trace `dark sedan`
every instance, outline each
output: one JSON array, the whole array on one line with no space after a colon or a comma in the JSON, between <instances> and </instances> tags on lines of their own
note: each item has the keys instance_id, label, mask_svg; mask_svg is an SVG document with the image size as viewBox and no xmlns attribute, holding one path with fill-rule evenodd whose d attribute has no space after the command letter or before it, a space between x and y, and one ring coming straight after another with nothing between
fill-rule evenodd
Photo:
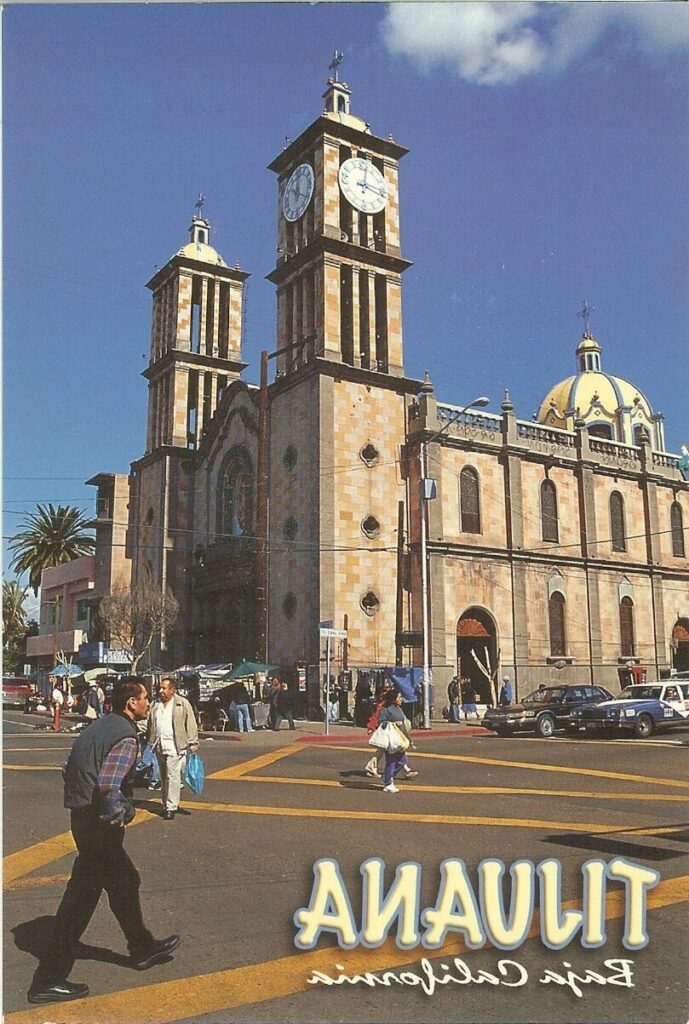
<instances>
[{"instance_id":1,"label":"dark sedan","mask_svg":"<svg viewBox=\"0 0 689 1024\"><path fill-rule=\"evenodd\" d=\"M515 732L532 732L543 738L549 738L556 730L578 731L579 726L572 717L573 710L584 705L593 704L612 699L611 694L604 687L593 685L560 685L562 686L541 687L531 693L520 703L504 707L489 708L486 712L482 724L500 736L508 736Z\"/></svg>"}]
</instances>

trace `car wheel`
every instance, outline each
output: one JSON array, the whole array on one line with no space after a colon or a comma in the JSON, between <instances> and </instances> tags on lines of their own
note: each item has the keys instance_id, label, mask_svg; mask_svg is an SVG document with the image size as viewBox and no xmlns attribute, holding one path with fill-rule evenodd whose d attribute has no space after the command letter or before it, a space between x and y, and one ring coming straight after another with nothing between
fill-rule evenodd
<instances>
[{"instance_id":1,"label":"car wheel","mask_svg":"<svg viewBox=\"0 0 689 1024\"><path fill-rule=\"evenodd\" d=\"M641 714L635 721L633 730L634 734L637 738L647 738L651 736L654 730L654 724L652 718L646 714Z\"/></svg>"},{"instance_id":2,"label":"car wheel","mask_svg":"<svg viewBox=\"0 0 689 1024\"><path fill-rule=\"evenodd\" d=\"M510 730L504 727L499 727L495 729L496 736L501 737L506 737L510 735Z\"/></svg>"},{"instance_id":3,"label":"car wheel","mask_svg":"<svg viewBox=\"0 0 689 1024\"><path fill-rule=\"evenodd\" d=\"M555 729L555 721L551 714L543 714L537 719L536 726L536 730L538 735L543 738L549 738L553 736Z\"/></svg>"}]
</instances>

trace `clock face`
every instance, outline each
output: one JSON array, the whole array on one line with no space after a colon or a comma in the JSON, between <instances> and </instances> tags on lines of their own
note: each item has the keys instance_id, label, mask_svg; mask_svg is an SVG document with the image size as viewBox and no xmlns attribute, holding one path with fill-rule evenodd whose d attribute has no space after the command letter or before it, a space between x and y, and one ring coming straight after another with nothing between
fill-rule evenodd
<instances>
[{"instance_id":1,"label":"clock face","mask_svg":"<svg viewBox=\"0 0 689 1024\"><path fill-rule=\"evenodd\" d=\"M312 167L307 163L303 163L294 170L287 183L283 196L283 212L287 221L294 222L302 216L309 204L314 191L314 173Z\"/></svg>"},{"instance_id":2,"label":"clock face","mask_svg":"<svg viewBox=\"0 0 689 1024\"><path fill-rule=\"evenodd\" d=\"M375 165L367 159L356 157L346 160L341 166L339 172L339 182L343 193L352 206L363 213L372 214L381 212L385 207L388 197L388 190L383 176Z\"/></svg>"}]
</instances>

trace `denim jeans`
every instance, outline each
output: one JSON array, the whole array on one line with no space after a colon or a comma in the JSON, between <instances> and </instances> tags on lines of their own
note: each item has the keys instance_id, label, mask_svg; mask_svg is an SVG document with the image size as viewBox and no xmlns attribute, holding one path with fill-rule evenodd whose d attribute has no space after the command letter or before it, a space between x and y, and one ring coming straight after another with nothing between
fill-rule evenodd
<instances>
[{"instance_id":1,"label":"denim jeans","mask_svg":"<svg viewBox=\"0 0 689 1024\"><path fill-rule=\"evenodd\" d=\"M247 704L235 704L235 710L237 718L237 727L240 732L244 731L248 732L253 731L249 708Z\"/></svg>"}]
</instances>

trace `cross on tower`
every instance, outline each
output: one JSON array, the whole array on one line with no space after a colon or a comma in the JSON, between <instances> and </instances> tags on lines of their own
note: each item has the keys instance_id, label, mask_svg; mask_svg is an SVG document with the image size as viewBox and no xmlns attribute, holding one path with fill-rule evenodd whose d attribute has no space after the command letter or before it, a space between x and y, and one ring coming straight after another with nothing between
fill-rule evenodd
<instances>
[{"instance_id":1,"label":"cross on tower","mask_svg":"<svg viewBox=\"0 0 689 1024\"><path fill-rule=\"evenodd\" d=\"M338 81L338 73L337 69L344 59L344 54L336 49L334 50L332 59L329 65L329 68L332 72L333 77L335 81Z\"/></svg>"},{"instance_id":2,"label":"cross on tower","mask_svg":"<svg viewBox=\"0 0 689 1024\"><path fill-rule=\"evenodd\" d=\"M201 212L205 201L205 195L200 192L195 205L196 215L200 220L201 216Z\"/></svg>"},{"instance_id":3,"label":"cross on tower","mask_svg":"<svg viewBox=\"0 0 689 1024\"><path fill-rule=\"evenodd\" d=\"M578 316L584 319L584 333L586 337L590 337L590 317L595 308L589 306L585 299L582 310L577 313Z\"/></svg>"}]
</instances>

